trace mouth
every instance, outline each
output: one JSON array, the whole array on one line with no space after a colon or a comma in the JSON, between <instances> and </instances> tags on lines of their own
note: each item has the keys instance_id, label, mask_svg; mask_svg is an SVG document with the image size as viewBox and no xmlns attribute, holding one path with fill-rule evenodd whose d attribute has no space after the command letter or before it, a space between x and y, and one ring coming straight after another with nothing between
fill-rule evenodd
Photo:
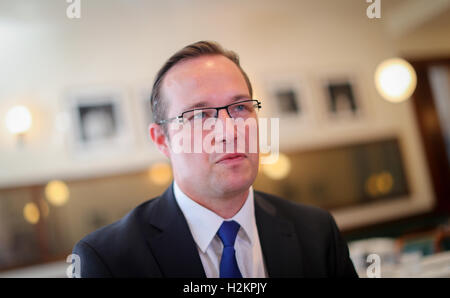
<instances>
[{"instance_id":1,"label":"mouth","mask_svg":"<svg viewBox=\"0 0 450 298\"><path fill-rule=\"evenodd\" d=\"M229 163L238 162L248 157L244 154L227 154L223 156L215 163Z\"/></svg>"}]
</instances>

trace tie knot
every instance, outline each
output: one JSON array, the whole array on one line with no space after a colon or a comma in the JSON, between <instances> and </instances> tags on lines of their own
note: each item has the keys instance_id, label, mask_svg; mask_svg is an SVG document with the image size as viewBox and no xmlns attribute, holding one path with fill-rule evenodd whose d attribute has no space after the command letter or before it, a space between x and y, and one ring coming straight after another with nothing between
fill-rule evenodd
<instances>
[{"instance_id":1,"label":"tie knot","mask_svg":"<svg viewBox=\"0 0 450 298\"><path fill-rule=\"evenodd\" d=\"M240 227L240 225L235 221L224 221L220 227L217 233L224 245L224 247L228 247L229 246L234 247L234 245L238 231Z\"/></svg>"}]
</instances>

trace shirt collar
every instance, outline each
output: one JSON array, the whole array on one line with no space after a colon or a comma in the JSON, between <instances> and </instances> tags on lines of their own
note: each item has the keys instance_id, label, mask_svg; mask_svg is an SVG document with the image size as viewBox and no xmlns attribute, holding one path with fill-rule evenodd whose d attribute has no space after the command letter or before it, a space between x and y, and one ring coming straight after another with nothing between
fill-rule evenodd
<instances>
[{"instance_id":1,"label":"shirt collar","mask_svg":"<svg viewBox=\"0 0 450 298\"><path fill-rule=\"evenodd\" d=\"M173 184L175 198L186 219L194 240L203 253L205 252L224 220L223 218L212 211L202 206L188 197L179 187L175 181ZM239 223L251 244L254 240L256 230L254 228L256 225L254 213L253 192L252 185L249 189L249 193L243 206L233 217L227 220L234 220Z\"/></svg>"}]
</instances>

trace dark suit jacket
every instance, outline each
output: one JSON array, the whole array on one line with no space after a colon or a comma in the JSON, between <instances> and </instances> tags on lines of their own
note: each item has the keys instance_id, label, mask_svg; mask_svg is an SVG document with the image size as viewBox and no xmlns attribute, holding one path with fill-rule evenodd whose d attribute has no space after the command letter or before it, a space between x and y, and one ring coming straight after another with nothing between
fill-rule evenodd
<instances>
[{"instance_id":1,"label":"dark suit jacket","mask_svg":"<svg viewBox=\"0 0 450 298\"><path fill-rule=\"evenodd\" d=\"M79 255L81 260L81 277L206 277L197 248L183 214L175 200L172 184L161 196L146 202L137 207L120 220L88 235L75 245L73 253ZM294 203L255 190L254 195L256 223L261 244L263 256L269 277L358 277L349 256L347 245L341 237L335 222L329 213L319 208Z\"/></svg>"}]
</instances>

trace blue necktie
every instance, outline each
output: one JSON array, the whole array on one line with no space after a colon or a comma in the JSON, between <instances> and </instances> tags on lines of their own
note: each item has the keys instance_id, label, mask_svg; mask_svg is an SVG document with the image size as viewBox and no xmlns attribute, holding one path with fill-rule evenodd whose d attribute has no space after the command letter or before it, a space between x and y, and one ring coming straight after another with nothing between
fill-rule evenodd
<instances>
[{"instance_id":1,"label":"blue necktie","mask_svg":"<svg viewBox=\"0 0 450 298\"><path fill-rule=\"evenodd\" d=\"M220 278L242 278L242 276L236 261L234 245L236 238L240 225L235 221L224 221L219 229L217 233L222 242L224 246L222 255L220 263Z\"/></svg>"}]
</instances>

